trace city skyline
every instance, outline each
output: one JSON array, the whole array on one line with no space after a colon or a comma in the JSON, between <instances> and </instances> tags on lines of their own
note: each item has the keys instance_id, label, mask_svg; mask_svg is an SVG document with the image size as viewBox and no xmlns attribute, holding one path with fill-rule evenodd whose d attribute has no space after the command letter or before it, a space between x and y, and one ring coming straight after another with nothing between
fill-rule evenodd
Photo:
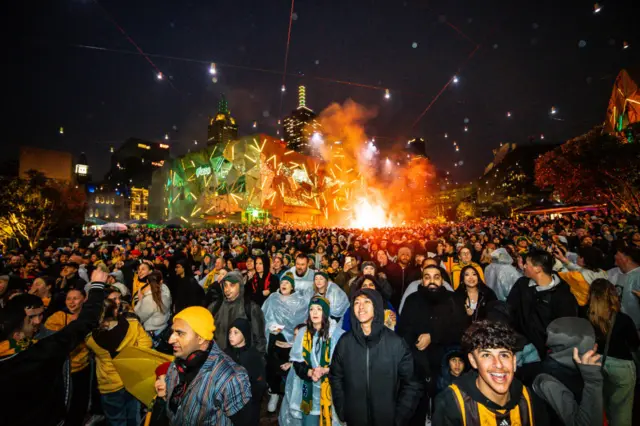
<instances>
[{"instance_id":1,"label":"city skyline","mask_svg":"<svg viewBox=\"0 0 640 426\"><path fill-rule=\"evenodd\" d=\"M73 1L44 6L36 15L22 5L12 5L10 24L28 22L10 49L10 78L18 83L9 87L9 96L17 100L4 143L10 157L16 146L31 145L86 154L96 176L105 175L109 148L133 137L158 142L168 133L168 141L180 154L196 141L206 144L205 119L215 113L220 93L226 94L242 135L261 132L276 136L279 121L297 105L297 86L305 84L309 104L318 114L333 101L341 103L350 98L377 111L377 117L367 124L366 131L380 146L417 137L426 138L430 157L439 168L452 170L462 182L479 176L501 142L526 143L530 137L545 135L545 140L559 142L576 136L603 122L613 82L621 68L639 63L630 24L629 2L605 3L598 15L584 1L566 6L566 19L551 18L551 6L501 2L479 5L467 2L451 5L388 2L310 5L295 4L286 79L282 74L290 6L288 2L255 5L243 2L213 6L188 3L182 7L134 8L124 1L101 5L90 2ZM125 31L164 73L161 81L148 62L133 48L117 27ZM453 160L463 159L465 166L453 169Z\"/></svg>"}]
</instances>

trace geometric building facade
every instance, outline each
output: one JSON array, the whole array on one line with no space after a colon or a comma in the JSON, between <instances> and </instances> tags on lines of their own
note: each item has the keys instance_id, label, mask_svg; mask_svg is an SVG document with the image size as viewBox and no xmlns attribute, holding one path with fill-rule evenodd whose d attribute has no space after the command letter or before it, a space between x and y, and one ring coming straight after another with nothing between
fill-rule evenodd
<instances>
[{"instance_id":1,"label":"geometric building facade","mask_svg":"<svg viewBox=\"0 0 640 426\"><path fill-rule=\"evenodd\" d=\"M162 187L163 211L152 212L152 220L169 220L179 218L183 223L262 222L273 219L289 222L320 224L328 217L330 208L325 191L336 187L337 182L325 178L323 160L303 155L290 149L279 140L263 134L259 134L224 143L220 143L169 161L163 168L154 173L152 188Z\"/></svg>"}]
</instances>

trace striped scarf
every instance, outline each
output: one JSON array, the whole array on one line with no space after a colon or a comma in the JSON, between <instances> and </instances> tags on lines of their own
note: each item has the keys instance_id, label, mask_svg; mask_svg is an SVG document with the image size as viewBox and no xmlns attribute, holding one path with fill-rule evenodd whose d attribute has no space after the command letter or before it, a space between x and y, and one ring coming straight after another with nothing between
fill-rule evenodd
<instances>
[{"instance_id":1,"label":"striped scarf","mask_svg":"<svg viewBox=\"0 0 640 426\"><path fill-rule=\"evenodd\" d=\"M331 426L332 422L332 398L328 375L321 377L320 394L320 426ZM313 381L304 379L303 383L301 409L302 412L307 415L311 413L313 402ZM311 366L311 352L313 349L313 336L308 329L304 335L302 345L302 355L307 365ZM330 362L330 356L331 338L326 340L321 339L320 362L319 366L325 368L329 366Z\"/></svg>"}]
</instances>

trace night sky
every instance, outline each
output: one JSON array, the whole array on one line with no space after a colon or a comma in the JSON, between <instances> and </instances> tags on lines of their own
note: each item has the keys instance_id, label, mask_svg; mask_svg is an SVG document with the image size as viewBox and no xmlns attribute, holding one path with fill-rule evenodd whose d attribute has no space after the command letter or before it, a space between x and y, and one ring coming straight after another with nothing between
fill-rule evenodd
<instances>
[{"instance_id":1,"label":"night sky","mask_svg":"<svg viewBox=\"0 0 640 426\"><path fill-rule=\"evenodd\" d=\"M602 11L595 15L593 1L422 1L296 0L294 11L284 98L280 92L291 5L291 0L175 1L123 1L61 0L12 3L4 20L8 53L4 85L9 105L2 143L6 157L15 156L20 144L87 153L94 178L100 179L108 168L109 148L132 136L159 141L167 132L175 154L206 141L207 116L215 113L220 93L225 93L242 135L255 132L251 123L258 121L258 130L275 136L277 120L297 106L297 84L307 85L307 105L318 113L333 101L341 103L350 98L379 112L366 128L382 148L418 135L428 139L428 152L438 168L450 170L459 181L477 178L492 157L491 150L503 142L529 143L530 137L545 134L544 142L561 141L583 133L604 120L613 81L621 68L640 65L640 41L630 1L601 2ZM166 78L158 82L155 69L118 30L118 25L148 54L161 55L149 57ZM459 83L450 85L415 126L414 122L453 75L459 75ZM218 83L212 83L208 63L217 63ZM338 83L334 80L349 81L379 89ZM391 100L385 100L383 87L391 90ZM456 140L462 149L456 154L452 142ZM463 160L465 165L453 169L453 162ZM559 112L551 118L549 111L553 105Z\"/></svg>"}]
</instances>

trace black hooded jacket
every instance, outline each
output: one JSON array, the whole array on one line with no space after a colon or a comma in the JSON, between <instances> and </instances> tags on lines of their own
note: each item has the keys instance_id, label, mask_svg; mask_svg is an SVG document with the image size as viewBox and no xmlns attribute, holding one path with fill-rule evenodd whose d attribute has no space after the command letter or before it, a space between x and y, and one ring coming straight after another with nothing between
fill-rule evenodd
<instances>
[{"instance_id":1,"label":"black hooded jacket","mask_svg":"<svg viewBox=\"0 0 640 426\"><path fill-rule=\"evenodd\" d=\"M245 347L237 348L231 346L227 336L227 347L225 351L235 362L246 369L251 382L252 398L259 403L267 387L265 368L265 361L261 353L256 350L252 345L251 332L251 324L247 319L241 318L237 318L232 324L230 328L236 328L241 331L245 339Z\"/></svg>"},{"instance_id":2,"label":"black hooded jacket","mask_svg":"<svg viewBox=\"0 0 640 426\"><path fill-rule=\"evenodd\" d=\"M339 418L351 426L378 426L403 425L411 418L421 395L422 386L413 373L413 362L410 350L404 341L392 331L384 326L384 310L382 297L378 292L370 289L362 289L354 294L354 300L360 295L366 295L374 304L374 317L370 334L365 336L352 308L352 330L343 335L339 341L334 352L329 373L334 407Z\"/></svg>"},{"instance_id":3,"label":"black hooded jacket","mask_svg":"<svg viewBox=\"0 0 640 426\"><path fill-rule=\"evenodd\" d=\"M177 263L183 266L185 270L185 276L182 278L176 275L170 282L169 288L171 292L173 307L173 313L176 314L188 307L193 306L204 306L205 302L205 294L204 290L190 273L191 271L187 262L183 260L179 260Z\"/></svg>"}]
</instances>

